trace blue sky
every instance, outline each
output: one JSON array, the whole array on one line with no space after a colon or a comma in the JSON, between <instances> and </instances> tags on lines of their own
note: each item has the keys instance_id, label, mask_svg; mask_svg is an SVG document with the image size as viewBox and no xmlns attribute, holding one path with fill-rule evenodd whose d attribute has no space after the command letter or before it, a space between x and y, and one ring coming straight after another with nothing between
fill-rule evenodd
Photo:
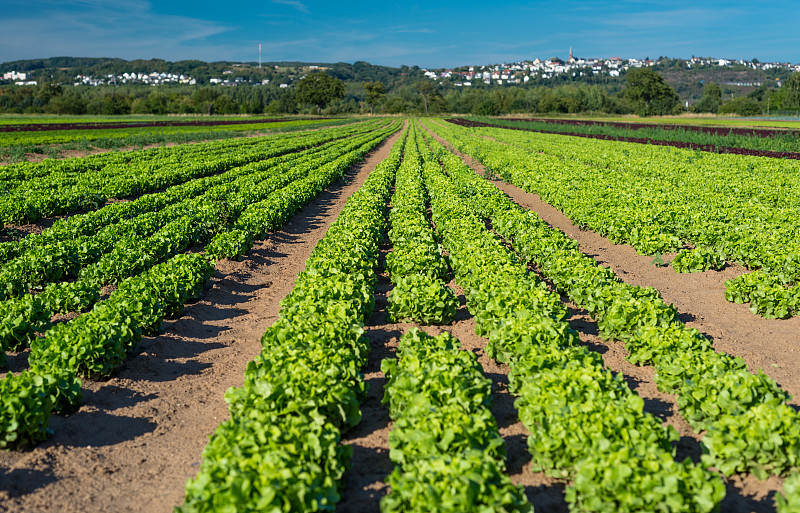
<instances>
[{"instance_id":1,"label":"blue sky","mask_svg":"<svg viewBox=\"0 0 800 513\"><path fill-rule=\"evenodd\" d=\"M45 0L5 0L0 21L0 62L57 56L183 59L257 61L260 42L264 61L352 62L359 60L385 65L418 65L422 67L446 67L558 56L566 59L571 44L578 57L677 57L706 56L800 62L800 3L793 1L651 1L647 0L534 2L469 0L408 3L296 0L227 1Z\"/></svg>"}]
</instances>

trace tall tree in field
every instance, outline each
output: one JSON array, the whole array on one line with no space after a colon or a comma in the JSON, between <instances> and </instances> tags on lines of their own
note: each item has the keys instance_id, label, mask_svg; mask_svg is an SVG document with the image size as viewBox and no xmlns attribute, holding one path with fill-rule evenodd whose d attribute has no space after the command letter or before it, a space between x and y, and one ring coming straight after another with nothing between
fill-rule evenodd
<instances>
[{"instance_id":1,"label":"tall tree in field","mask_svg":"<svg viewBox=\"0 0 800 513\"><path fill-rule=\"evenodd\" d=\"M720 86L712 81L705 84L702 98L694 106L693 110L696 112L701 112L717 113L722 103L722 90Z\"/></svg>"},{"instance_id":2,"label":"tall tree in field","mask_svg":"<svg viewBox=\"0 0 800 513\"><path fill-rule=\"evenodd\" d=\"M366 92L366 101L370 108L370 114L373 114L375 105L382 100L386 96L384 84L379 81L373 81L371 82L363 82L362 84Z\"/></svg>"},{"instance_id":3,"label":"tall tree in field","mask_svg":"<svg viewBox=\"0 0 800 513\"><path fill-rule=\"evenodd\" d=\"M632 68L627 73L626 80L627 84L621 96L628 101L635 112L643 116L671 114L680 106L679 97L675 91L664 79L661 75L649 68Z\"/></svg>"},{"instance_id":4,"label":"tall tree in field","mask_svg":"<svg viewBox=\"0 0 800 513\"><path fill-rule=\"evenodd\" d=\"M313 72L302 78L298 83L296 97L299 102L312 104L317 107L317 114L319 115L323 107L333 100L344 97L345 91L345 84L340 80L332 77L322 72Z\"/></svg>"},{"instance_id":5,"label":"tall tree in field","mask_svg":"<svg viewBox=\"0 0 800 513\"><path fill-rule=\"evenodd\" d=\"M428 80L417 82L416 87L418 91L422 97L424 103L425 115L428 116L428 108L431 97L433 95L436 93L436 88L432 82Z\"/></svg>"},{"instance_id":6,"label":"tall tree in field","mask_svg":"<svg viewBox=\"0 0 800 513\"><path fill-rule=\"evenodd\" d=\"M789 110L800 110L800 72L794 72L784 82L782 86L782 108Z\"/></svg>"}]
</instances>

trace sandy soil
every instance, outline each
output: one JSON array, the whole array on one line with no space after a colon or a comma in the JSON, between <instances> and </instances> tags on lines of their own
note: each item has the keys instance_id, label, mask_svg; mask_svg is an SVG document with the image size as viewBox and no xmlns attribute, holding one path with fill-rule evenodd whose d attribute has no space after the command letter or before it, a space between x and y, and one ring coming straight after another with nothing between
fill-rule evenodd
<instances>
[{"instance_id":1,"label":"sandy soil","mask_svg":"<svg viewBox=\"0 0 800 513\"><path fill-rule=\"evenodd\" d=\"M495 184L513 200L522 206L534 211L550 225L561 230L579 242L581 251L597 260L600 265L610 267L626 282L642 286L653 286L660 291L665 301L676 306L684 323L698 329L713 339L716 350L742 357L754 373L760 368L794 396L791 405L800 407L800 375L796 372L800 365L800 318L784 320L768 320L752 314L746 306L727 302L724 297L724 281L747 271L740 266L731 266L720 272L710 271L688 274L675 273L671 268L658 267L651 263L654 258L638 255L630 245L616 245L594 232L580 229L557 209L541 200L538 196L497 180ZM652 367L638 367L627 362L623 344L605 341L598 336L597 324L583 311L562 298L570 307L569 321L586 345L602 354L606 366L613 371L622 373L631 387L645 400L647 410L678 430L682 437L678 445L678 458L690 457L696 461L701 453L700 438L677 412L676 396L659 392L654 383ZM782 488L783 479L773 477L763 482L749 475L728 480L728 494L721 509L726 512L761 512L774 511L774 493ZM459 156L483 177L486 170L477 161L456 151Z\"/></svg>"},{"instance_id":2,"label":"sandy soil","mask_svg":"<svg viewBox=\"0 0 800 513\"><path fill-rule=\"evenodd\" d=\"M185 482L198 471L201 453L216 426L229 417L223 395L229 387L242 385L245 365L259 353L261 333L277 318L279 302L292 288L314 246L338 214L349 196L359 187L377 163L387 156L397 133L371 153L366 160L350 172L345 180L323 192L280 231L257 245L241 262L221 261L200 300L186 308L180 318L165 322L161 335L144 340L116 376L104 382L84 382L84 404L78 412L67 417L53 416L50 423L55 435L36 448L22 452L0 452L0 511L24 512L167 512L183 501ZM18 366L23 355L10 357L10 366Z\"/></svg>"}]
</instances>

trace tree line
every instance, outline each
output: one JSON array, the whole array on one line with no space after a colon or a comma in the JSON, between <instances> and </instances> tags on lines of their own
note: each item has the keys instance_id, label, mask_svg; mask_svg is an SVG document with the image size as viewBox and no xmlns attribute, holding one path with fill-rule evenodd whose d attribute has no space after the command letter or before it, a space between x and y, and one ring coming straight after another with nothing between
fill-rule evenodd
<instances>
[{"instance_id":1,"label":"tree line","mask_svg":"<svg viewBox=\"0 0 800 513\"><path fill-rule=\"evenodd\" d=\"M449 86L422 78L409 79L408 74L384 81L379 79L358 82L353 80L358 75L343 69L307 73L292 86L242 84L235 86L160 85L155 87L136 84L97 87L62 85L55 82L45 82L37 86L0 86L0 113L35 113L113 115L122 114L316 114L331 115L354 114L434 114L443 113L493 115L516 113L548 114L553 113L591 113L655 115L676 114L686 110L675 91L660 74L649 68L635 68L628 71L621 84L564 83L556 86L520 86L488 87L481 83L468 87ZM706 84L702 98L688 110L696 112L730 113L752 115L773 111L800 110L800 73L793 73L779 89L758 88L748 95L724 101L721 86L710 82Z\"/></svg>"}]
</instances>

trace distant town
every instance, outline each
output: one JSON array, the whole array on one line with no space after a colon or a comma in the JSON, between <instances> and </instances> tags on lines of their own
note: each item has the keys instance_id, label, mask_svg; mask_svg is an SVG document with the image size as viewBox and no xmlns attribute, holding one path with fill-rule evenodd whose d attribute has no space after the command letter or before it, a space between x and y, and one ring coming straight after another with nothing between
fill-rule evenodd
<instances>
[{"instance_id":1,"label":"distant town","mask_svg":"<svg viewBox=\"0 0 800 513\"><path fill-rule=\"evenodd\" d=\"M570 48L569 58L565 61L555 57L544 60L538 59L494 65L469 66L466 70L462 68L448 69L423 69L425 76L434 81L444 80L453 81L455 86L470 86L479 81L487 85L522 84L534 79L550 79L562 74L570 74L575 77L603 75L613 77L618 77L630 68L653 67L658 61L644 59L612 57L603 59L595 58L575 58ZM693 57L689 59L683 60L687 69L702 67L729 67L737 65L743 66L756 70L767 70L781 68L791 72L800 72L800 64L740 60L706 57ZM761 86L760 83L739 85Z\"/></svg>"},{"instance_id":2,"label":"distant town","mask_svg":"<svg viewBox=\"0 0 800 513\"><path fill-rule=\"evenodd\" d=\"M547 80L562 76L583 77L598 76L619 77L631 68L652 67L658 64L663 57L658 60L614 57L604 58L588 58L574 57L571 50L566 61L556 57L499 64L489 64L449 68L422 68L425 77L433 81L445 82L458 87L468 87L480 82L487 85L524 84L534 79ZM73 86L96 86L130 84L160 85L175 84L195 85L199 83L206 83L211 85L234 86L245 84L256 85L269 85L270 79L254 80L235 76L236 69L224 70L220 76L209 77L204 81L182 74L159 72L144 73L138 72L128 72L98 76L78 74L74 78ZM761 62L756 59L750 60L707 57L693 57L689 59L677 59L686 69L701 68L743 67L763 71L782 69L791 72L800 72L800 64L781 62ZM37 85L31 73L12 71L2 72L2 83L24 86ZM304 71L323 71L328 68L320 66L304 66ZM292 79L275 84L282 88L290 87ZM758 87L762 83L731 84Z\"/></svg>"}]
</instances>

